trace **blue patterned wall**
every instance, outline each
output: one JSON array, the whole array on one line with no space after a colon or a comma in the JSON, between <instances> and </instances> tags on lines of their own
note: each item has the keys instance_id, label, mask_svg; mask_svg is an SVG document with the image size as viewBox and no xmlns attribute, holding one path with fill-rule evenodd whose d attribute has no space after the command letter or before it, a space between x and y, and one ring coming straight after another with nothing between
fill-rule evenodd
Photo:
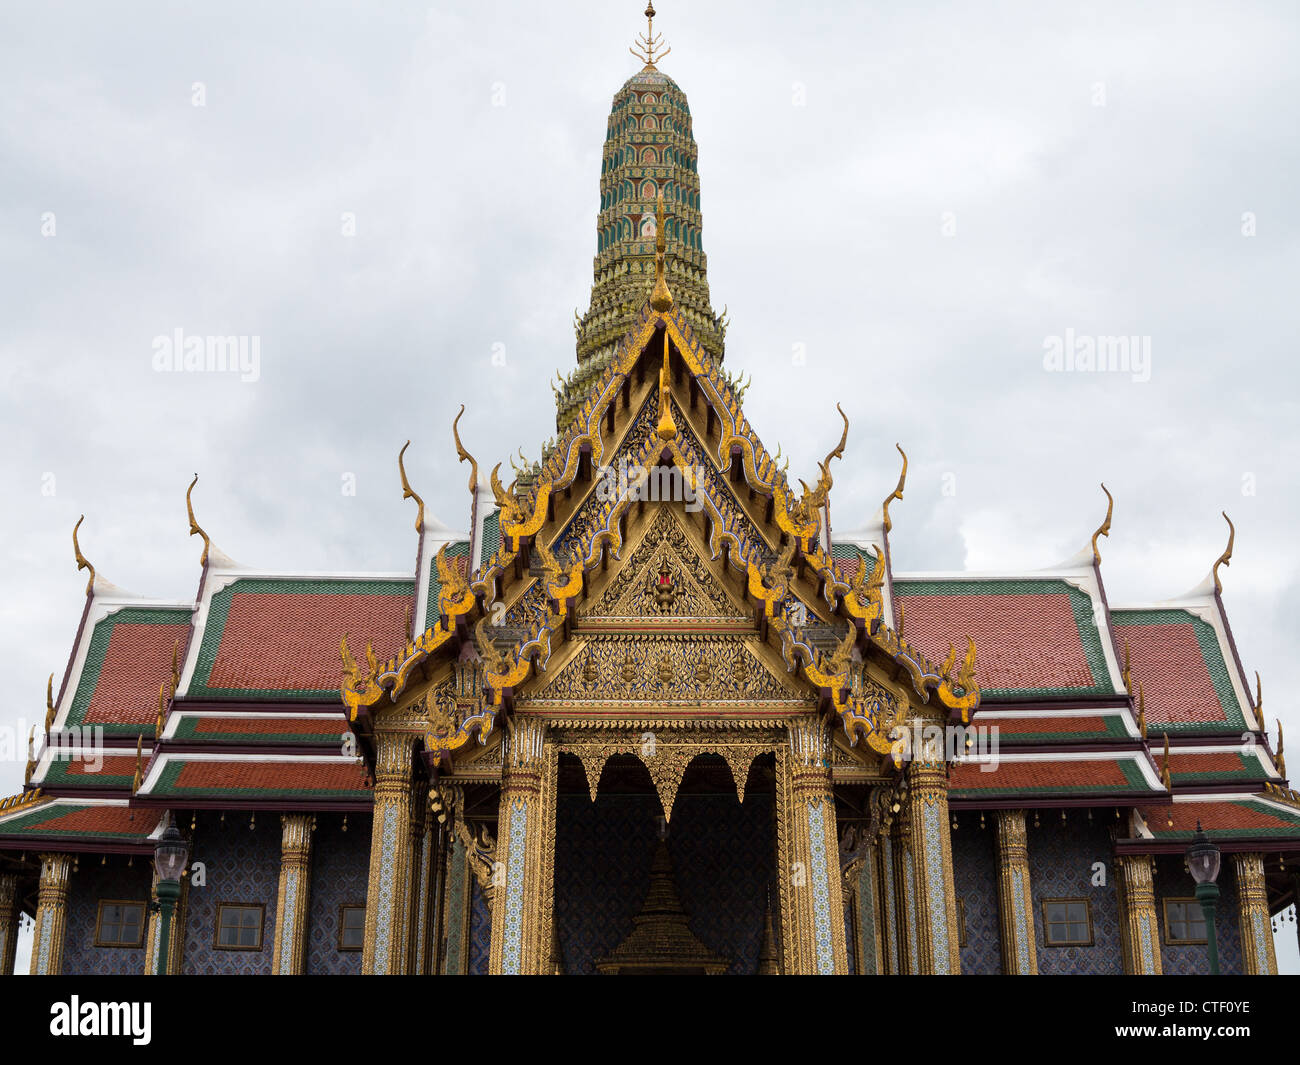
<instances>
[{"instance_id":1,"label":"blue patterned wall","mask_svg":"<svg viewBox=\"0 0 1300 1065\"><path fill-rule=\"evenodd\" d=\"M487 975L489 971L491 940L491 913L477 879L472 876L469 877L471 888L471 905L470 918L468 975ZM497 892L503 892L503 888L497 887L494 891L494 898Z\"/></svg>"},{"instance_id":2,"label":"blue patterned wall","mask_svg":"<svg viewBox=\"0 0 1300 1065\"><path fill-rule=\"evenodd\" d=\"M595 973L594 963L616 948L630 932L647 890L661 810L655 794L603 794L594 805L585 794L559 796L555 894L556 916L566 973ZM732 795L695 794L683 788L674 805L669 842L677 887L693 933L709 948L732 961L730 973L755 973L774 858L771 796L751 792L742 807Z\"/></svg>"},{"instance_id":3,"label":"blue patterned wall","mask_svg":"<svg viewBox=\"0 0 1300 1065\"><path fill-rule=\"evenodd\" d=\"M757 970L769 886L774 876L775 849L771 797L761 792L748 794L743 806L731 795L679 794L674 807L669 842L679 892L693 932L712 951L732 961L728 974L754 974Z\"/></svg>"},{"instance_id":4,"label":"blue patterned wall","mask_svg":"<svg viewBox=\"0 0 1300 1065\"><path fill-rule=\"evenodd\" d=\"M645 897L661 805L653 794L601 794L594 805L586 794L563 794L558 797L555 873L555 909L565 973L593 974L595 962L616 948L632 930L632 920Z\"/></svg>"},{"instance_id":5,"label":"blue patterned wall","mask_svg":"<svg viewBox=\"0 0 1300 1065\"><path fill-rule=\"evenodd\" d=\"M1083 810L1069 810L1064 824L1057 810L1039 812L1042 827L1035 827L1033 811L1027 812L1028 850L1039 974L1043 975L1064 974L1119 974L1123 972L1116 874L1109 824L1100 813L1089 823ZM1091 903L1094 946L1049 947L1045 945L1041 900L1045 898L1087 898ZM1092 864L1103 861L1106 871L1106 886L1092 886Z\"/></svg>"},{"instance_id":6,"label":"blue patterned wall","mask_svg":"<svg viewBox=\"0 0 1300 1065\"><path fill-rule=\"evenodd\" d=\"M371 817L367 814L348 814L346 833L342 829L342 815L334 813L317 815L317 826L313 836L306 971L310 975L341 975L360 974L362 970L362 952L338 950L340 909L342 905L364 905L366 901L371 833Z\"/></svg>"},{"instance_id":7,"label":"blue patterned wall","mask_svg":"<svg viewBox=\"0 0 1300 1065\"><path fill-rule=\"evenodd\" d=\"M109 855L105 864L101 865L101 855L81 855L78 870L70 875L63 973L67 974L140 975L145 971L145 948L115 948L95 947L94 942L99 900L146 901L150 899L151 874L149 857L136 856L129 868L127 856Z\"/></svg>"},{"instance_id":8,"label":"blue patterned wall","mask_svg":"<svg viewBox=\"0 0 1300 1065\"><path fill-rule=\"evenodd\" d=\"M191 886L188 896L183 965L184 974L271 974L280 858L281 828L278 815L262 812L257 816L255 828L250 830L248 812L231 813L222 822L218 813L199 814L192 860L206 864L206 886ZM214 949L218 903L264 904L265 910L261 951Z\"/></svg>"},{"instance_id":9,"label":"blue patterned wall","mask_svg":"<svg viewBox=\"0 0 1300 1065\"><path fill-rule=\"evenodd\" d=\"M959 828L950 834L956 898L964 904L966 942L960 951L962 975L996 975L1002 972L997 880L996 833L994 818L987 818L983 829L979 827L978 816L967 815L959 818Z\"/></svg>"},{"instance_id":10,"label":"blue patterned wall","mask_svg":"<svg viewBox=\"0 0 1300 1065\"><path fill-rule=\"evenodd\" d=\"M1207 945L1169 945L1164 942L1166 933L1163 898L1194 898L1195 883L1184 867L1181 855L1157 858L1155 885L1157 916L1161 941L1162 972L1167 975L1200 975L1209 973ZM1221 974L1240 975L1243 970L1237 890L1231 857L1225 854L1218 882L1221 894L1216 910L1216 934Z\"/></svg>"}]
</instances>

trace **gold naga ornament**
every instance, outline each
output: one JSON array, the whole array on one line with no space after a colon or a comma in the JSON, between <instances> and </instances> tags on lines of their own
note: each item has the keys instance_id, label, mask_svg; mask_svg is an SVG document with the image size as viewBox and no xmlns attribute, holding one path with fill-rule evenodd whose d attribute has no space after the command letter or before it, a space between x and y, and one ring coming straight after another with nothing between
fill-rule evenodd
<instances>
[{"instance_id":1,"label":"gold naga ornament","mask_svg":"<svg viewBox=\"0 0 1300 1065\"><path fill-rule=\"evenodd\" d=\"M1099 564L1101 559L1097 543L1099 537L1104 536L1109 537L1110 533L1113 511L1113 497L1102 482L1101 488L1108 498L1108 505L1105 518L1101 526L1094 532L1091 541L1094 563Z\"/></svg>"},{"instance_id":2,"label":"gold naga ornament","mask_svg":"<svg viewBox=\"0 0 1300 1065\"><path fill-rule=\"evenodd\" d=\"M1218 572L1220 565L1230 565L1235 537L1235 529L1231 520L1223 510L1222 515L1227 523L1230 531L1228 543L1224 551L1215 562L1212 569L1212 573L1216 595L1222 593L1222 586Z\"/></svg>"},{"instance_id":3,"label":"gold naga ornament","mask_svg":"<svg viewBox=\"0 0 1300 1065\"><path fill-rule=\"evenodd\" d=\"M192 504L192 492L198 480L198 475L196 472L186 492L186 504L189 523L189 536L199 535L202 539L203 547L200 559L200 565L206 565L209 558L210 538L197 522Z\"/></svg>"},{"instance_id":4,"label":"gold naga ornament","mask_svg":"<svg viewBox=\"0 0 1300 1065\"><path fill-rule=\"evenodd\" d=\"M93 593L95 578L95 568L83 555L79 546L78 537L78 530L84 519L84 514L79 517L74 527L72 534L75 558L78 572L83 569L89 570L89 576L86 588L86 594L89 595Z\"/></svg>"}]
</instances>

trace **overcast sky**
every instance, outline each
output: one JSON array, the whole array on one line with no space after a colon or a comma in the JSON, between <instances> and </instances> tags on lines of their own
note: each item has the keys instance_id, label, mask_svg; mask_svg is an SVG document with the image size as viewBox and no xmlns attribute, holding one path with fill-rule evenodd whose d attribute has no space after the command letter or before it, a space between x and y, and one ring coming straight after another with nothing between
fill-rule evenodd
<instances>
[{"instance_id":1,"label":"overcast sky","mask_svg":"<svg viewBox=\"0 0 1300 1065\"><path fill-rule=\"evenodd\" d=\"M106 578L141 595L193 599L201 544L188 539L183 490L197 469L197 516L222 550L253 567L393 571L414 565L414 504L402 502L394 459L407 437L410 479L441 521L467 527L469 502L449 431L460 402L464 442L487 467L522 447L531 458L555 427L549 378L574 364L573 312L589 302L601 151L612 94L639 66L626 49L644 25L639 2L433 4L398 3L22 4L7 0L0 43L0 382L2 470L0 638L10 650L2 724L42 719L46 675L63 672L84 598L68 534L82 512L81 548ZM853 422L831 501L836 529L866 523L897 478L896 440L912 457L905 502L892 507L895 569L1033 569L1074 554L1103 518L1102 479L1116 495L1113 535L1100 544L1111 605L1171 598L1199 583L1225 544L1224 508L1238 528L1224 595L1246 669L1263 673L1266 709L1300 735L1290 684L1300 631L1295 485L1300 436L1295 383L1300 17L1293 3L791 3L663 0L656 24L674 50L661 67L688 93L699 150L705 249L715 307L730 309L726 365L753 376L745 411L763 439L806 478L837 437L836 400ZM154 338L175 331L260 337L260 378L154 371ZM1066 335L1147 337L1150 374L1046 372L1045 343ZM22 758L0 764L0 794L21 786ZM1291 924L1278 946L1283 967L1300 970Z\"/></svg>"}]
</instances>

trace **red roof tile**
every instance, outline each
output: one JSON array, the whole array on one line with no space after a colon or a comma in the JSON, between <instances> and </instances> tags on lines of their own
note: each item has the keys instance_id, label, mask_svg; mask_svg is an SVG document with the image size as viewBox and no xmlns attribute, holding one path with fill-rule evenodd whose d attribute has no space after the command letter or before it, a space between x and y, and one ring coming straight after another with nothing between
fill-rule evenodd
<instances>
[{"instance_id":1,"label":"red roof tile","mask_svg":"<svg viewBox=\"0 0 1300 1065\"><path fill-rule=\"evenodd\" d=\"M118 623L113 625L96 685L82 724L129 724L153 727L156 720L160 685L171 678L172 655L178 640L183 650L190 626L182 624L144 624Z\"/></svg>"},{"instance_id":2,"label":"red roof tile","mask_svg":"<svg viewBox=\"0 0 1300 1065\"><path fill-rule=\"evenodd\" d=\"M1124 625L1115 631L1129 644L1134 687L1140 681L1143 686L1147 721L1150 725L1225 722L1225 714L1193 624Z\"/></svg>"},{"instance_id":3,"label":"red roof tile","mask_svg":"<svg viewBox=\"0 0 1300 1065\"><path fill-rule=\"evenodd\" d=\"M1082 759L1015 761L1001 760L991 772L982 772L978 764L967 762L955 764L950 771L950 792L1045 794L1049 793L1110 792L1129 794L1152 790L1131 759Z\"/></svg>"},{"instance_id":4,"label":"red roof tile","mask_svg":"<svg viewBox=\"0 0 1300 1065\"><path fill-rule=\"evenodd\" d=\"M953 643L960 645L968 634L977 644L977 676L981 689L986 692L1044 689L1091 689L1107 680L1093 675L1079 632L1069 594L914 595L907 592L906 585L895 584L896 600L903 605L906 638L935 661L943 661Z\"/></svg>"},{"instance_id":5,"label":"red roof tile","mask_svg":"<svg viewBox=\"0 0 1300 1065\"><path fill-rule=\"evenodd\" d=\"M382 660L394 654L404 643L403 625L412 601L408 595L235 593L231 598L223 635L205 685L211 689L239 689L251 691L330 691L338 689L342 672L339 646L341 637L347 633L356 647L364 647L366 639L373 640L376 653Z\"/></svg>"}]
</instances>

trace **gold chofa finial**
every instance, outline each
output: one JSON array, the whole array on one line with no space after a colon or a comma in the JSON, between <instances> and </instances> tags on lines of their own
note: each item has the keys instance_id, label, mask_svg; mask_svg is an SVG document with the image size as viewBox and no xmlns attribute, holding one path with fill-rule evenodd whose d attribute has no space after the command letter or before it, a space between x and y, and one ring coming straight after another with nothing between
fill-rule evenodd
<instances>
[{"instance_id":1,"label":"gold chofa finial","mask_svg":"<svg viewBox=\"0 0 1300 1065\"><path fill-rule=\"evenodd\" d=\"M650 300L652 308L659 312L665 312L672 308L673 298L665 279L665 263L666 241L663 194L661 190L658 194L656 216L656 250L655 281Z\"/></svg>"},{"instance_id":2,"label":"gold chofa finial","mask_svg":"<svg viewBox=\"0 0 1300 1065\"><path fill-rule=\"evenodd\" d=\"M478 479L478 468L476 459L463 447L458 431L458 423L466 408L462 404L456 417L453 421L453 434L458 456L458 461L462 462L469 461L471 465L471 469L468 486L472 498L476 494Z\"/></svg>"},{"instance_id":3,"label":"gold chofa finial","mask_svg":"<svg viewBox=\"0 0 1300 1065\"><path fill-rule=\"evenodd\" d=\"M1106 515L1102 524L1093 535L1091 543L1095 563L1099 564L1101 560L1097 543L1099 537L1104 536L1109 537L1113 512L1113 497L1102 482L1101 487L1108 500L1108 506Z\"/></svg>"},{"instance_id":4,"label":"gold chofa finial","mask_svg":"<svg viewBox=\"0 0 1300 1065\"><path fill-rule=\"evenodd\" d=\"M95 577L95 568L84 556L79 547L77 531L84 520L84 513L75 525L72 534L75 558L77 563L77 570L88 569L90 573L86 589L86 595L92 594Z\"/></svg>"},{"instance_id":5,"label":"gold chofa finial","mask_svg":"<svg viewBox=\"0 0 1300 1065\"><path fill-rule=\"evenodd\" d=\"M401 483L403 491L403 500L410 498L415 499L418 507L415 528L418 534L423 532L424 518L424 503L421 497L412 489L404 467L404 454L410 443L409 439L400 450L398 458Z\"/></svg>"},{"instance_id":6,"label":"gold chofa finial","mask_svg":"<svg viewBox=\"0 0 1300 1065\"><path fill-rule=\"evenodd\" d=\"M210 545L210 538L202 528L197 523L192 505L192 491L199 477L196 472L193 479L187 490L186 497L187 513L190 526L189 536L198 535L203 539L203 549L200 559L200 565L207 565Z\"/></svg>"},{"instance_id":7,"label":"gold chofa finial","mask_svg":"<svg viewBox=\"0 0 1300 1065\"><path fill-rule=\"evenodd\" d=\"M883 515L883 526L886 533L892 531L892 523L889 513L889 505L894 499L902 500L905 484L908 462L906 454L900 445L896 444L896 448L902 457L902 467L897 485L893 491L884 501L882 505Z\"/></svg>"},{"instance_id":8,"label":"gold chofa finial","mask_svg":"<svg viewBox=\"0 0 1300 1065\"><path fill-rule=\"evenodd\" d=\"M1214 564L1212 571L1216 594L1222 592L1222 587L1218 572L1220 565L1230 565L1235 537L1235 528L1225 512L1220 512L1229 526L1230 533L1228 543L1223 553Z\"/></svg>"},{"instance_id":9,"label":"gold chofa finial","mask_svg":"<svg viewBox=\"0 0 1300 1065\"><path fill-rule=\"evenodd\" d=\"M656 35L653 29L653 20L656 14L653 3L649 2L644 13L648 21L648 28L646 33L638 36L635 46L629 48L630 54L646 63L644 71L652 71L657 69L655 65L656 59L661 60L670 53L671 48L659 50L662 43L662 34Z\"/></svg>"}]
</instances>

